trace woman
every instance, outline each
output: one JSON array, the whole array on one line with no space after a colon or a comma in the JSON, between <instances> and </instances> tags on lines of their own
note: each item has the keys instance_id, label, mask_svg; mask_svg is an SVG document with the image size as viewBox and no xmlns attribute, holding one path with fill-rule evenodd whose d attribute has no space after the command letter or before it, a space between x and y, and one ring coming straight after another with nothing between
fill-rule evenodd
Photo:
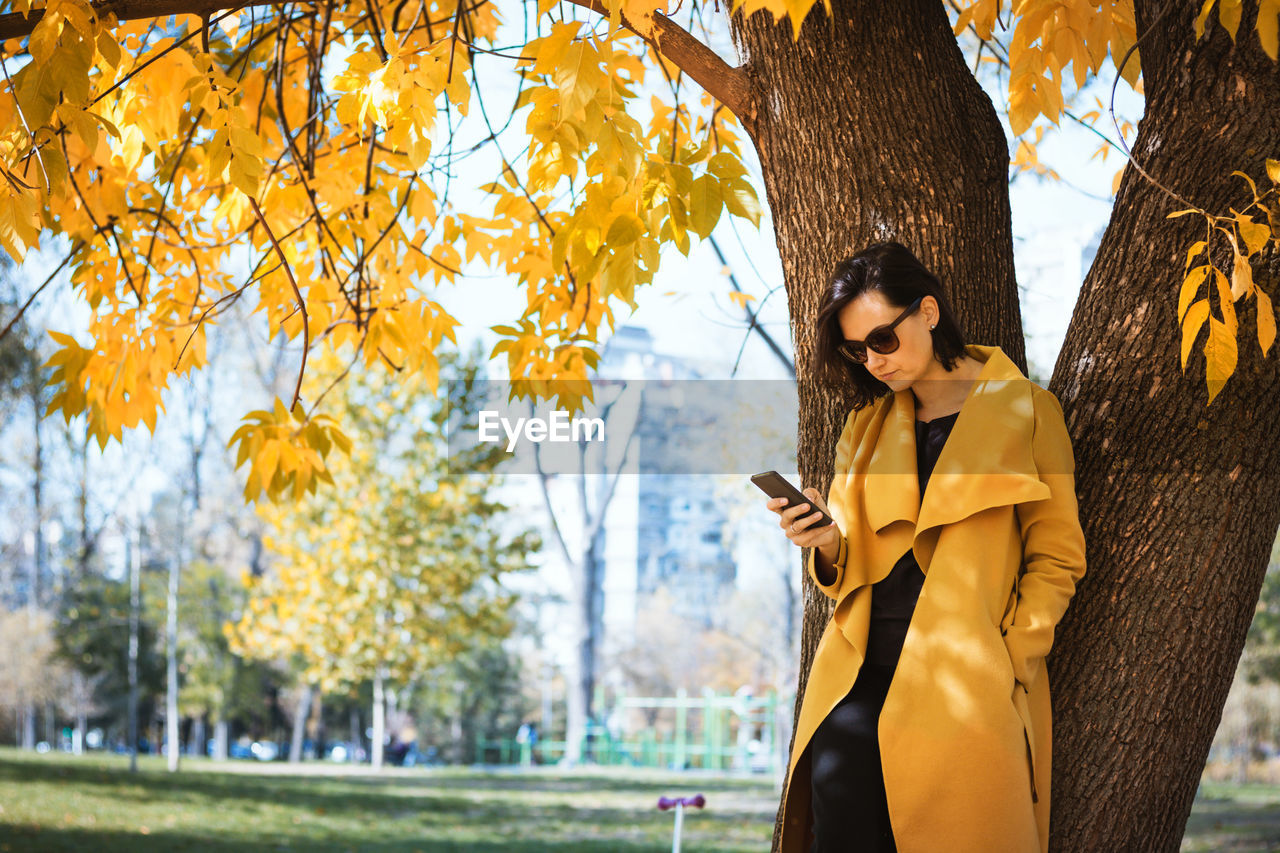
<instances>
[{"instance_id":1,"label":"woman","mask_svg":"<svg viewBox=\"0 0 1280 853\"><path fill-rule=\"evenodd\" d=\"M768 501L790 541L808 550L807 573L836 606L815 653L799 715L783 802L782 852L787 853L1002 853L1048 853L1052 716L1045 657L1056 626L1085 571L1085 547L1074 490L1074 459L1060 404L1051 393L1028 380L999 347L967 344L940 283L904 246L891 242L876 244L837 266L816 318L819 362L838 380L852 380L854 403L837 444L834 476L826 502L815 488L803 490L812 503L786 507L784 498ZM837 524L811 527L824 509Z\"/></svg>"}]
</instances>

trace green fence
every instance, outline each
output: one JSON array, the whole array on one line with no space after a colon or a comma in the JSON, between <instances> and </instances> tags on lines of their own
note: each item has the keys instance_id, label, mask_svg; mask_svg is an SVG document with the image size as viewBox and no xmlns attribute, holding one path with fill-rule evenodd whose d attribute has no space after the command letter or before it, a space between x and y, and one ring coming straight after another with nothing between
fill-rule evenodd
<instances>
[{"instance_id":1,"label":"green fence","mask_svg":"<svg viewBox=\"0 0 1280 853\"><path fill-rule=\"evenodd\" d=\"M682 690L674 697L629 697L624 694L616 695L610 711L600 716L628 719L628 711L641 710L664 715L675 724L662 727L668 731L647 728L631 731L612 730L597 719L589 721L581 746L582 761L603 765L621 765L676 769L736 770L779 773L786 744L780 744L775 725L780 698L772 692L760 697L718 693L707 689L701 696L687 696ZM566 754L566 741L540 739L535 746L512 738L477 743L474 759L475 763L510 765L555 764ZM605 708L602 692L597 693L596 708Z\"/></svg>"}]
</instances>

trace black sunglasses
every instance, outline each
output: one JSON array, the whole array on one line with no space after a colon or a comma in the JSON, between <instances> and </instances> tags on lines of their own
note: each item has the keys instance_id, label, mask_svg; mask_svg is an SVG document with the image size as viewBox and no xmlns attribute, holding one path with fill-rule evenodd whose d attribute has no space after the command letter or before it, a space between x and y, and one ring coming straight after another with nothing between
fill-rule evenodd
<instances>
[{"instance_id":1,"label":"black sunglasses","mask_svg":"<svg viewBox=\"0 0 1280 853\"><path fill-rule=\"evenodd\" d=\"M893 329L920 306L924 296L920 296L891 323L872 330L864 341L846 340L837 347L840 354L851 362L861 364L866 362L868 347L880 354L890 354L899 347L900 342Z\"/></svg>"}]
</instances>

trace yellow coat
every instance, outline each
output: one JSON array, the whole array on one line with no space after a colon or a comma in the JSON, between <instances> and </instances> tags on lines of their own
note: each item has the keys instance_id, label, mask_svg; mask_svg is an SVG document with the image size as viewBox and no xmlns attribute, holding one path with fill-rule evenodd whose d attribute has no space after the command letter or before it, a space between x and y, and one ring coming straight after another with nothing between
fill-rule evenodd
<instances>
[{"instance_id":1,"label":"yellow coat","mask_svg":"<svg viewBox=\"0 0 1280 853\"><path fill-rule=\"evenodd\" d=\"M872 585L886 576L902 554L912 548L925 578L878 724L883 775L893 833L899 853L1048 853L1052 721L1048 675L1043 659L1085 568L1085 544L1077 509L1072 448L1059 402L1053 394L1027 379L998 346L969 345L966 353L986 363L964 402L921 498L917 479L914 397L902 389L850 414L839 439L828 505L843 536L833 584L817 586L837 602L812 663L798 719L783 801L782 853L808 853L811 835L809 741L821 721L852 687L866 652ZM807 570L817 583L811 551Z\"/></svg>"}]
</instances>

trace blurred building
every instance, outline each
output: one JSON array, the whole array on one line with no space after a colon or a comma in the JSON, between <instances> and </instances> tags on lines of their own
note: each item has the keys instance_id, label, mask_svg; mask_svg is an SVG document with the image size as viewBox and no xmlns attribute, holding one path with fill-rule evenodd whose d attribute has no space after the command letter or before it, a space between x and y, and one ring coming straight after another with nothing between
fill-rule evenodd
<instances>
[{"instance_id":1,"label":"blurred building","mask_svg":"<svg viewBox=\"0 0 1280 853\"><path fill-rule=\"evenodd\" d=\"M668 426L675 418L672 397L662 394L647 394L641 406L634 439L637 476L624 477L626 502L613 507L605 527L606 540L634 542L634 546L616 549L606 545L605 554L621 558L610 562L606 570L607 632L623 643L632 639L637 608L643 599L664 585L676 596L677 615L706 626L713 623L715 608L724 601L736 578L735 562L721 540L727 516L714 496L717 478L708 474L664 475L655 472L671 439ZM650 383L704 379L703 369L688 359L655 353L651 336L645 329L624 326L605 344L598 373L605 378L643 379Z\"/></svg>"},{"instance_id":2,"label":"blurred building","mask_svg":"<svg viewBox=\"0 0 1280 853\"><path fill-rule=\"evenodd\" d=\"M1087 221L1040 228L1015 240L1015 253L1027 354L1029 378L1045 386L1052 374L1085 276L1092 265L1105 227Z\"/></svg>"}]
</instances>

